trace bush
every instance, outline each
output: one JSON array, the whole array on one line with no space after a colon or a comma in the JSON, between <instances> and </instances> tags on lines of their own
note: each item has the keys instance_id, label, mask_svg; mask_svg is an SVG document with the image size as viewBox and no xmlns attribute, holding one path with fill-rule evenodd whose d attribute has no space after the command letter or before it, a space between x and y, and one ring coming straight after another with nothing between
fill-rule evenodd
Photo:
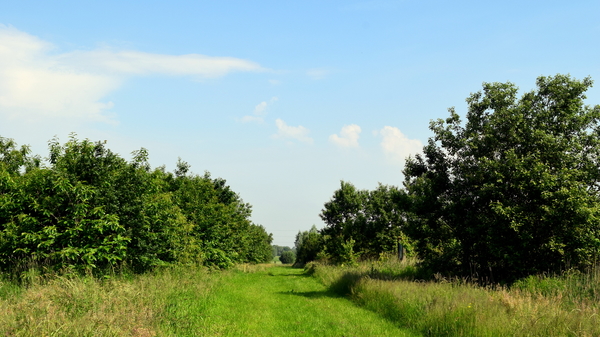
<instances>
[{"instance_id":1,"label":"bush","mask_svg":"<svg viewBox=\"0 0 600 337\"><path fill-rule=\"evenodd\" d=\"M284 252L283 252L279 259L284 264L292 264L295 262L296 258L295 253L292 251L286 251Z\"/></svg>"},{"instance_id":2,"label":"bush","mask_svg":"<svg viewBox=\"0 0 600 337\"><path fill-rule=\"evenodd\" d=\"M18 149L14 141L0 137L0 270L19 273L30 266L38 266L47 269L72 269L95 272L113 269L124 265L136 272L143 272L158 266L177 264L193 265L202 263L210 267L227 268L236 263L253 262L267 262L271 257L271 237L262 226L250 222L251 207L227 186L224 179L212 179L208 173L202 176L188 174L189 165L180 160L174 173L165 172L164 168L151 170L146 149L133 152L133 160L128 162L106 148L103 142L80 141L73 135L64 146L55 139L51 141L48 166L42 166L38 157L30 157L27 146Z\"/></svg>"}]
</instances>

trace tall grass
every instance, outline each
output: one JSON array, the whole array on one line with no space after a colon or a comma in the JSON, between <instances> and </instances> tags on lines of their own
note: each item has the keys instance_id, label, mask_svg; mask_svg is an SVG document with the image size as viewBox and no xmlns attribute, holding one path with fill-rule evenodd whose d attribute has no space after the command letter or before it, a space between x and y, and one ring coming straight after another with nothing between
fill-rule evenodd
<instances>
[{"instance_id":1,"label":"tall grass","mask_svg":"<svg viewBox=\"0 0 600 337\"><path fill-rule=\"evenodd\" d=\"M308 266L308 270L334 291L350 296L354 302L383 316L401 326L409 328L428 336L600 336L599 298L600 290L600 274L597 270L586 273L569 273L556 277L542 276L532 277L519 281L511 287L483 287L470 284L462 280L445 280L441 278L431 281L418 281L414 264L390 260L362 264L356 267L346 268L314 264Z\"/></svg>"},{"instance_id":2,"label":"tall grass","mask_svg":"<svg viewBox=\"0 0 600 337\"><path fill-rule=\"evenodd\" d=\"M217 275L209 275L204 269L188 268L184 269L164 269L150 274L133 276L121 275L103 279L75 274L49 275L42 276L33 269L23 275L26 282L20 285L8 278L0 279L0 336L134 336L141 337L162 336L166 321L172 318L169 311L172 298L185 291L192 292L197 296L205 296L217 279Z\"/></svg>"},{"instance_id":3,"label":"tall grass","mask_svg":"<svg viewBox=\"0 0 600 337\"><path fill-rule=\"evenodd\" d=\"M350 267L339 267L314 264L307 266L308 271L330 289L324 290L306 282L308 277L282 277L279 273L286 268L274 269L268 265L239 265L229 272L212 272L199 268L179 268L165 269L143 275L119 274L106 279L76 274L46 275L31 269L20 275L20 284L9 278L0 278L0 336L135 336L140 337L197 335L200 327L206 332L227 333L225 327L247 329L244 322L253 322L268 316L273 320L268 327L278 331L297 321L281 322L276 319L302 315L307 323L325 317L324 312L308 310L317 304L326 310L341 300L330 294L347 295L357 304L376 313L397 325L428 336L600 336L600 271L596 269L585 273L571 272L558 276L534 276L518 281L510 287L480 287L461 280L445 280L421 281L413 261L398 262L394 258ZM240 309L238 314L232 316L232 308ZM297 311L302 306L303 314ZM333 321L342 319L334 316Z\"/></svg>"}]
</instances>

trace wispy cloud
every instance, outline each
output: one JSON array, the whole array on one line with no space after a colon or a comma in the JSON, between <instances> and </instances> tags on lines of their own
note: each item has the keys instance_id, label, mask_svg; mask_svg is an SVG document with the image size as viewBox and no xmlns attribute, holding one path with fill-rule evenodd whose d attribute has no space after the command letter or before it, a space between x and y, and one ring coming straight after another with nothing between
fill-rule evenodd
<instances>
[{"instance_id":1,"label":"wispy cloud","mask_svg":"<svg viewBox=\"0 0 600 337\"><path fill-rule=\"evenodd\" d=\"M270 102L264 101L255 106L253 113L253 115L247 115L243 117L239 120L242 122L256 122L260 123L264 122L264 117L268 114L267 107L271 105L279 99L277 97L273 97L268 101Z\"/></svg>"},{"instance_id":2,"label":"wispy cloud","mask_svg":"<svg viewBox=\"0 0 600 337\"><path fill-rule=\"evenodd\" d=\"M117 89L127 77L151 74L158 74L176 76L190 76L200 78L214 78L238 71L259 71L263 69L257 64L246 60L228 57L212 57L198 54L178 55L167 55L146 53L137 51L115 51L107 49L58 53L53 45L39 38L13 28L0 25L0 114L17 118L59 117L80 118L91 120L110 121L105 112L113 106L112 102L101 100L109 93Z\"/></svg>"},{"instance_id":3,"label":"wispy cloud","mask_svg":"<svg viewBox=\"0 0 600 337\"><path fill-rule=\"evenodd\" d=\"M314 80L318 80L326 78L331 72L330 70L322 68L316 68L312 69L309 69L306 73L310 78Z\"/></svg>"},{"instance_id":4,"label":"wispy cloud","mask_svg":"<svg viewBox=\"0 0 600 337\"><path fill-rule=\"evenodd\" d=\"M278 129L278 133L271 136L276 139L294 139L305 143L312 144L314 140L308 136L310 130L302 126L292 127L294 126L288 126L282 119L276 119L276 125Z\"/></svg>"},{"instance_id":5,"label":"wispy cloud","mask_svg":"<svg viewBox=\"0 0 600 337\"><path fill-rule=\"evenodd\" d=\"M329 140L333 143L341 147L348 147L346 148L354 147L359 147L358 140L359 136L361 132L361 127L355 124L350 125L345 125L342 129L339 136L335 134L329 136Z\"/></svg>"},{"instance_id":6,"label":"wispy cloud","mask_svg":"<svg viewBox=\"0 0 600 337\"><path fill-rule=\"evenodd\" d=\"M405 160L409 155L413 155L422 151L423 145L418 139L408 139L397 127L386 126L378 132L383 138L383 139L380 145L383 151L390 161L403 165Z\"/></svg>"},{"instance_id":7,"label":"wispy cloud","mask_svg":"<svg viewBox=\"0 0 600 337\"><path fill-rule=\"evenodd\" d=\"M263 115L268 104L266 101L264 101L255 106L254 113L256 115ZM273 99L276 100L275 96Z\"/></svg>"},{"instance_id":8,"label":"wispy cloud","mask_svg":"<svg viewBox=\"0 0 600 337\"><path fill-rule=\"evenodd\" d=\"M162 75L184 76L188 75L209 78L219 77L235 71L256 71L262 69L258 64L245 60L228 57L214 57L197 54L177 55L154 54L136 51L122 51L116 52L109 50L97 50L93 51L78 51L59 55L56 60L73 68L83 70L90 70L103 72L107 71L127 75L164 74Z\"/></svg>"}]
</instances>

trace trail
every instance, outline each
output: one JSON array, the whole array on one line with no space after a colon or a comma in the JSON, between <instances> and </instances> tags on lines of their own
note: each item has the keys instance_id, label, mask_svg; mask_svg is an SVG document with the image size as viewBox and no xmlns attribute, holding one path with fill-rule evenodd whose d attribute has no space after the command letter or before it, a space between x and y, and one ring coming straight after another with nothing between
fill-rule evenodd
<instances>
[{"instance_id":1,"label":"trail","mask_svg":"<svg viewBox=\"0 0 600 337\"><path fill-rule=\"evenodd\" d=\"M191 294L182 294L173 300L171 309L173 314L170 330L173 336L419 336L399 328L376 314L356 306L349 300L331 293L315 279L303 274L303 270L280 266L276 266L263 271L248 273L238 272L224 273L217 286L208 297L200 298Z\"/></svg>"}]
</instances>

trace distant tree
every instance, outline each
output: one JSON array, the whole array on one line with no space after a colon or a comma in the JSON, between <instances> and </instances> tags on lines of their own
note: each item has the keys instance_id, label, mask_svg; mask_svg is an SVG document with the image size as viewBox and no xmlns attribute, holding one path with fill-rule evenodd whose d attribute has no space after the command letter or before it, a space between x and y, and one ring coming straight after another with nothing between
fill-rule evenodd
<instances>
[{"instance_id":1,"label":"distant tree","mask_svg":"<svg viewBox=\"0 0 600 337\"><path fill-rule=\"evenodd\" d=\"M284 251L280 257L280 261L284 264L291 264L295 262L296 256L294 252L290 250L286 251Z\"/></svg>"},{"instance_id":2,"label":"distant tree","mask_svg":"<svg viewBox=\"0 0 600 337\"><path fill-rule=\"evenodd\" d=\"M424 148L424 153L408 160L405 171L405 184L412 201L412 213L405 231L415 242L415 247L424 264L435 271L476 276L494 281L515 279L529 274L558 271L567 267L584 268L597 262L600 255L600 162L600 106L584 106L585 92L593 83L588 77L580 81L564 75L537 78L537 88L517 98L517 87L510 83L484 83L483 91L472 94L467 100L468 110L466 123L462 122L458 114L451 108L449 118L432 122L430 128L435 134Z\"/></svg>"},{"instance_id":3,"label":"distant tree","mask_svg":"<svg viewBox=\"0 0 600 337\"><path fill-rule=\"evenodd\" d=\"M408 198L405 191L392 186L379 184L375 190L358 190L351 183L342 181L339 189L335 191L332 199L325 204L320 216L326 225L321 231L323 237L325 249L329 256L338 262L349 262L358 258L374 258L385 252L391 252L396 250L398 241L404 237L402 231L406 216L404 207Z\"/></svg>"},{"instance_id":4,"label":"distant tree","mask_svg":"<svg viewBox=\"0 0 600 337\"><path fill-rule=\"evenodd\" d=\"M293 250L288 246L284 246L272 245L272 257L274 258L282 255L283 252Z\"/></svg>"},{"instance_id":5,"label":"distant tree","mask_svg":"<svg viewBox=\"0 0 600 337\"><path fill-rule=\"evenodd\" d=\"M318 255L323 249L323 243L322 236L314 225L309 231L299 232L296 237L295 245L296 253L296 263L301 265L316 260Z\"/></svg>"},{"instance_id":6,"label":"distant tree","mask_svg":"<svg viewBox=\"0 0 600 337\"><path fill-rule=\"evenodd\" d=\"M263 226L259 225L251 224L249 228L245 232L247 236L242 259L243 262L256 263L265 263L271 261L272 259L271 243L273 239L271 234L267 233Z\"/></svg>"}]
</instances>

